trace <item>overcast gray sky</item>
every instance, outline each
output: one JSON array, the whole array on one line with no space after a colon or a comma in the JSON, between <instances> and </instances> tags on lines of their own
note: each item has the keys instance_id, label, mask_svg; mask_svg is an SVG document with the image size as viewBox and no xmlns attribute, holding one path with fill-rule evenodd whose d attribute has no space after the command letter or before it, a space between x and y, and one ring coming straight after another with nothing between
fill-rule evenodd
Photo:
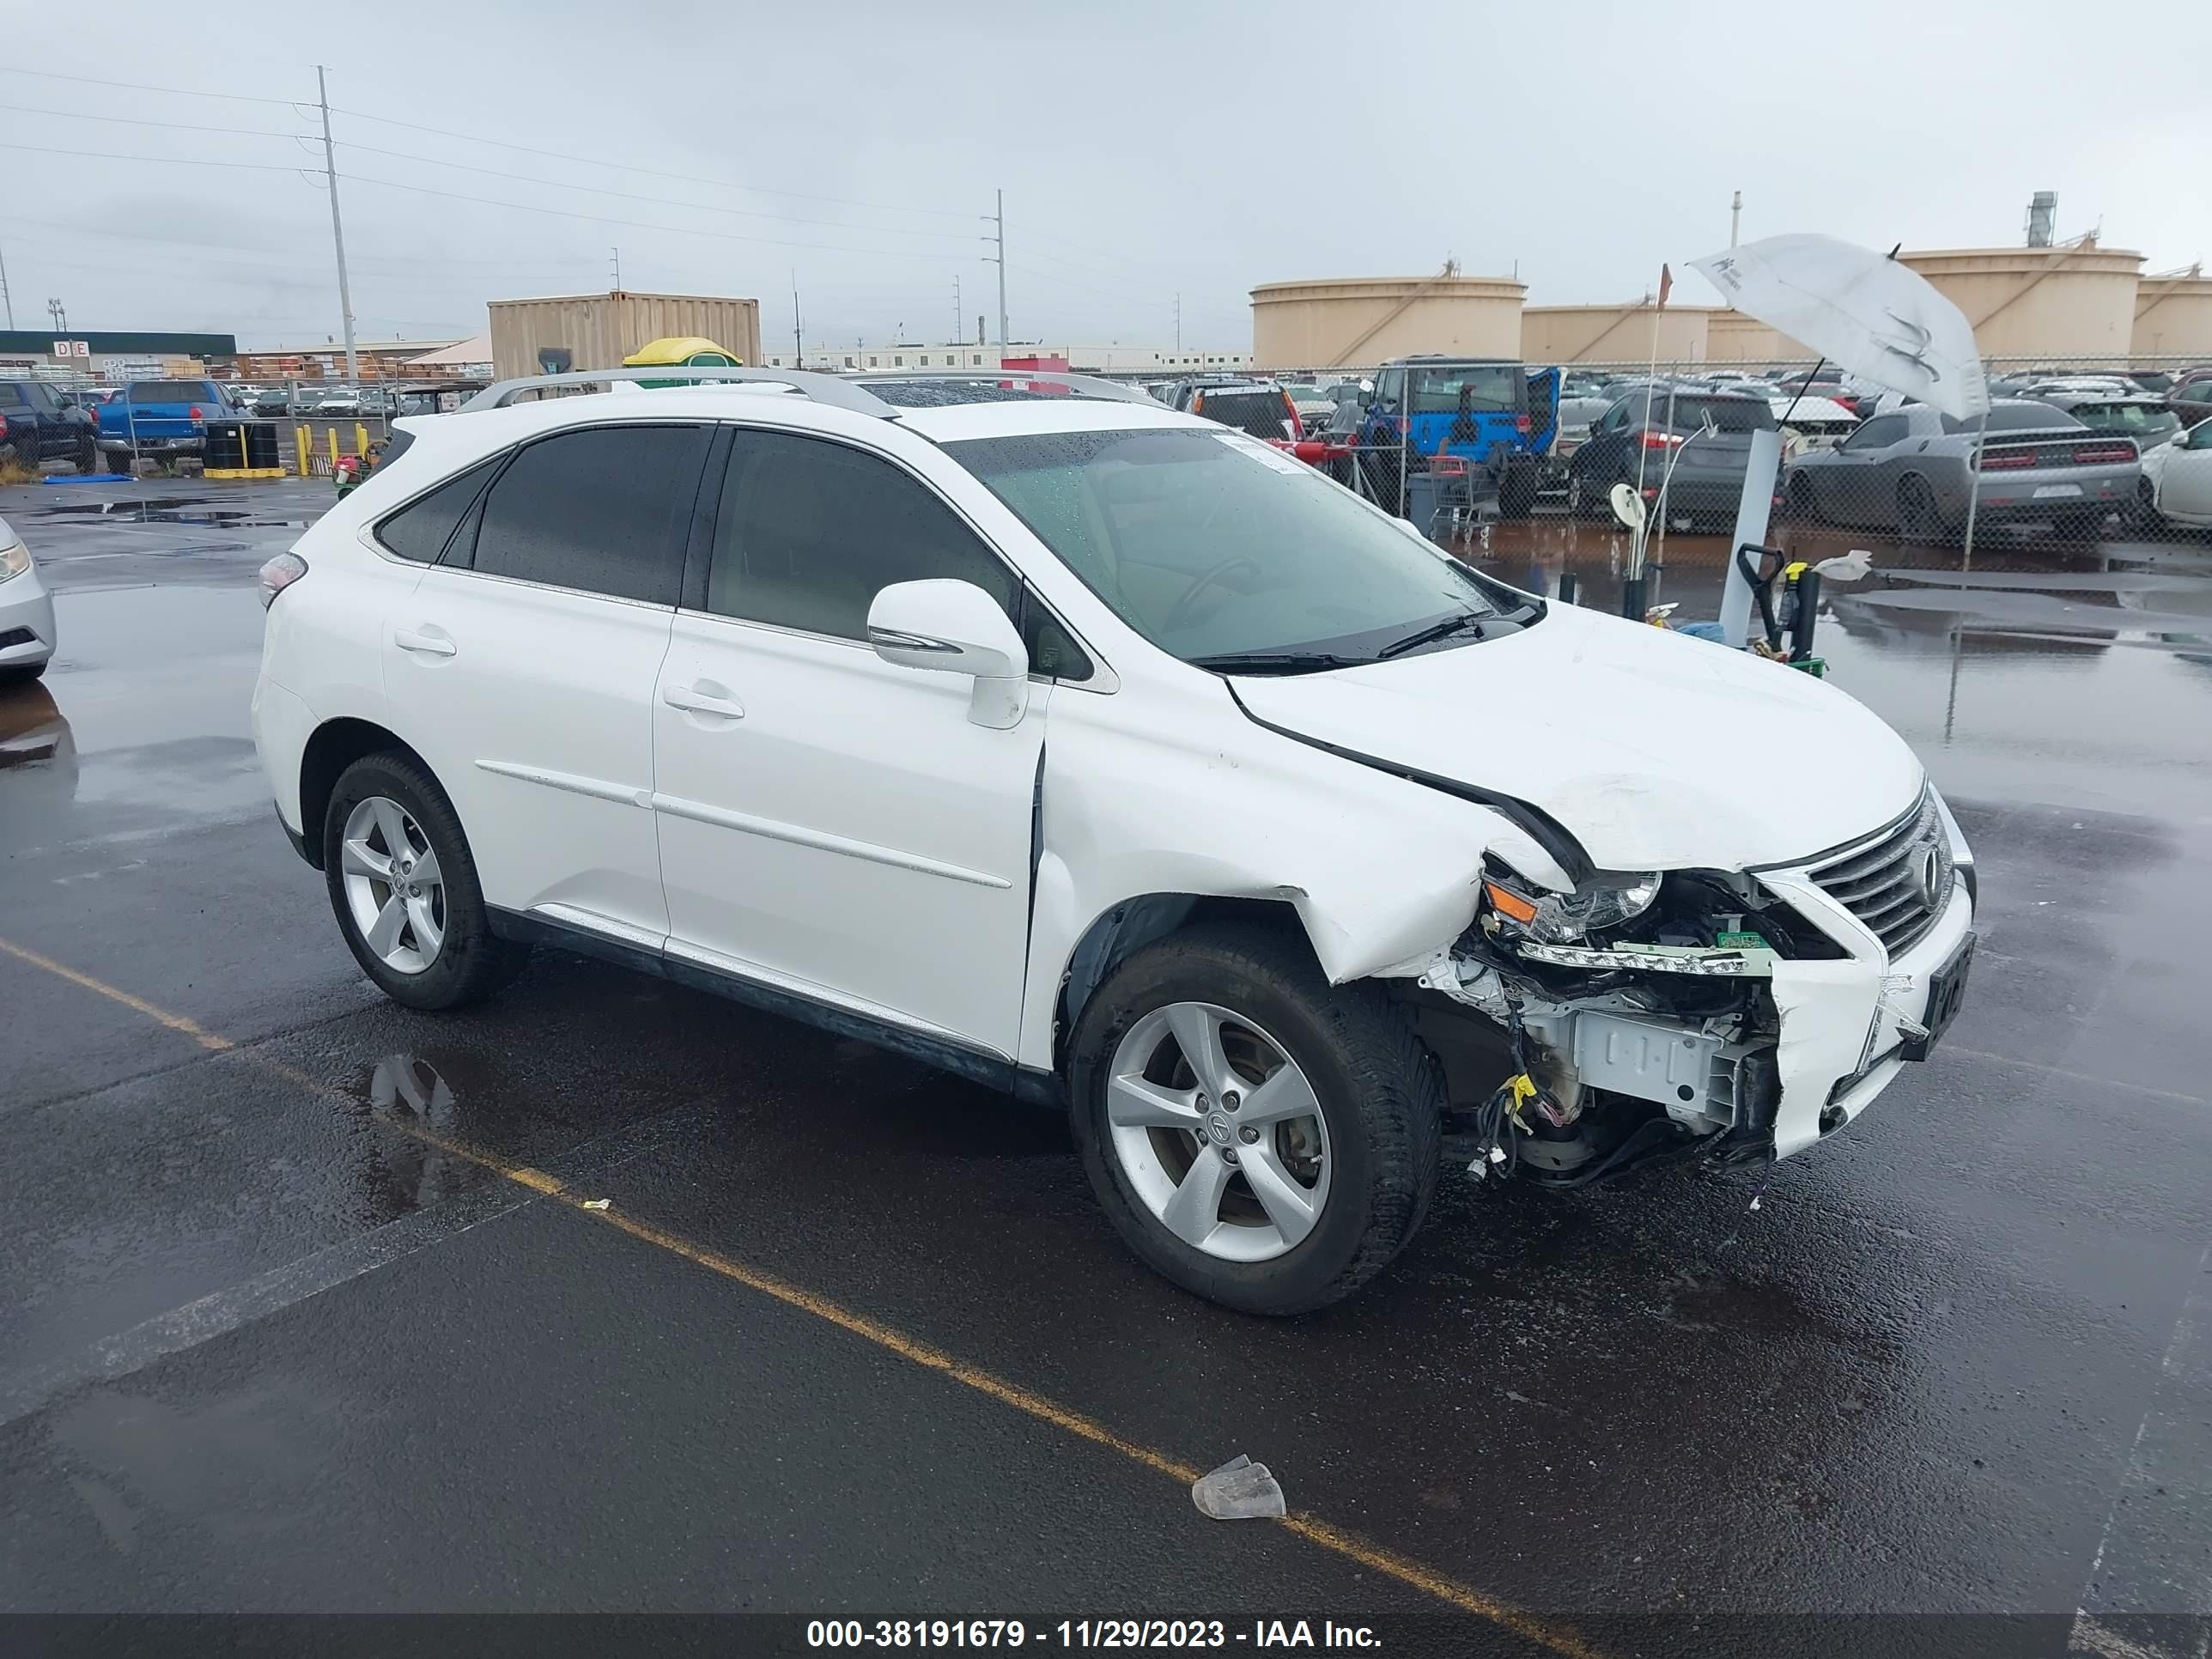
<instances>
[{"instance_id":1,"label":"overcast gray sky","mask_svg":"<svg viewBox=\"0 0 2212 1659\"><path fill-rule=\"evenodd\" d=\"M2057 190L2062 234L2094 228L2160 270L2212 256L2212 179L2193 71L2212 58L2212 5L2038 0L1769 0L1768 4L1519 3L1005 3L825 0L811 4L389 0L340 9L262 9L255 30L203 28L216 11L106 0L97 9L10 9L8 66L275 100L234 102L0 71L0 234L18 327L45 329L46 297L62 298L73 329L222 329L252 346L319 342L339 328L327 210L311 118L316 58L327 62L356 312L363 338L474 333L489 298L605 290L617 244L627 289L758 296L767 336L788 341L794 268L811 344L945 335L997 308L983 218L1006 190L1011 320L1015 337L1155 344L1172 337L1177 293L1188 345L1247 343L1250 285L1304 276L1428 272L1452 255L1469 274L1520 272L1533 303L1627 300L1653 285L1658 269L1726 244L1730 191L1745 191L1744 236L1817 229L1885 248L2017 244L2030 193ZM1677 297L1711 300L1692 274Z\"/></svg>"}]
</instances>

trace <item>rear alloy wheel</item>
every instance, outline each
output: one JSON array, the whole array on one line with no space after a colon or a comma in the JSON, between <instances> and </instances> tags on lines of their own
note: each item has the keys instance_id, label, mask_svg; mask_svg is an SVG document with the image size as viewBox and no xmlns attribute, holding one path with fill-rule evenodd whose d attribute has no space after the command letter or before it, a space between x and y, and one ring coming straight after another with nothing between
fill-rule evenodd
<instances>
[{"instance_id":1,"label":"rear alloy wheel","mask_svg":"<svg viewBox=\"0 0 2212 1659\"><path fill-rule=\"evenodd\" d=\"M1327 1305L1351 1293L1394 1258L1418 1227L1433 1191L1439 1160L1443 1098L1439 1068L1415 1039L1403 1012L1373 985L1328 986L1296 933L1221 925L1174 936L1133 954L1091 999L1077 1030L1070 1073L1075 1133L1094 1188L1117 1229L1140 1257L1174 1283L1224 1305L1255 1314L1291 1315Z\"/></svg>"},{"instance_id":2,"label":"rear alloy wheel","mask_svg":"<svg viewBox=\"0 0 2212 1659\"><path fill-rule=\"evenodd\" d=\"M1941 544L1947 535L1931 488L1924 478L1917 475L1909 475L1898 484L1897 514L1900 537L1907 542Z\"/></svg>"},{"instance_id":3,"label":"rear alloy wheel","mask_svg":"<svg viewBox=\"0 0 2212 1659\"><path fill-rule=\"evenodd\" d=\"M492 933L471 852L450 803L434 779L410 756L385 752L356 761L342 774L332 791L323 828L324 868L331 902L345 940L364 971L390 998L425 1011L456 1008L482 1000L511 979L526 957L526 948L501 940Z\"/></svg>"}]
</instances>

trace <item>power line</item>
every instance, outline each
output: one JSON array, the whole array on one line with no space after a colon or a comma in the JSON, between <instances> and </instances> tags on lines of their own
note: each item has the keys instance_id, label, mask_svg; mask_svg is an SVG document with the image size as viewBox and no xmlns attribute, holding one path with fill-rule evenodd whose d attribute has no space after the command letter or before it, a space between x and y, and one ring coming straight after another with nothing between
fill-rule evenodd
<instances>
[{"instance_id":1,"label":"power line","mask_svg":"<svg viewBox=\"0 0 2212 1659\"><path fill-rule=\"evenodd\" d=\"M992 216L968 211L865 201L777 189L726 179L666 171L599 157L577 155L404 120L369 112L333 106L333 112L415 131L573 163L597 166L682 181L826 204L982 222Z\"/></svg>"},{"instance_id":2,"label":"power line","mask_svg":"<svg viewBox=\"0 0 2212 1659\"><path fill-rule=\"evenodd\" d=\"M10 65L0 65L0 72L114 88L233 101L296 107L296 100L255 95L201 91L119 82L46 70L25 69Z\"/></svg>"},{"instance_id":3,"label":"power line","mask_svg":"<svg viewBox=\"0 0 2212 1659\"><path fill-rule=\"evenodd\" d=\"M199 124L187 124L77 111L45 109L15 104L7 105L7 112L159 128L167 130L283 138L302 136L293 132L264 128L249 128Z\"/></svg>"},{"instance_id":4,"label":"power line","mask_svg":"<svg viewBox=\"0 0 2212 1659\"><path fill-rule=\"evenodd\" d=\"M0 142L0 149L65 156L76 159L100 159L124 161L137 163L216 167L231 169L291 172L316 171L292 163L262 163L182 157L151 156L86 151Z\"/></svg>"},{"instance_id":5,"label":"power line","mask_svg":"<svg viewBox=\"0 0 2212 1659\"><path fill-rule=\"evenodd\" d=\"M805 248L890 257L960 260L981 258L925 250L872 248L782 239L765 239L698 227L667 225L579 212L574 210L481 198L359 174L349 174L349 182L378 185L448 199L677 234L691 235L763 246Z\"/></svg>"},{"instance_id":6,"label":"power line","mask_svg":"<svg viewBox=\"0 0 2212 1659\"><path fill-rule=\"evenodd\" d=\"M473 173L508 180L528 183L548 188L570 190L678 208L690 211L705 211L805 225L959 240L977 240L971 234L827 221L647 195L625 191L544 179L342 140L339 148Z\"/></svg>"}]
</instances>

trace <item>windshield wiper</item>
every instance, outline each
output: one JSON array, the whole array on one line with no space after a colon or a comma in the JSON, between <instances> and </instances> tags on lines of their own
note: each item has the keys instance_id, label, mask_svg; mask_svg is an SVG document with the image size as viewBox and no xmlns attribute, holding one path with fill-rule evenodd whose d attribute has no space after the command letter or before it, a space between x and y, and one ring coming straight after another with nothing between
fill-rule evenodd
<instances>
[{"instance_id":1,"label":"windshield wiper","mask_svg":"<svg viewBox=\"0 0 2212 1659\"><path fill-rule=\"evenodd\" d=\"M1376 653L1378 660L1390 658L1424 645L1471 629L1480 639L1483 624L1492 618L1486 614L1470 611L1453 615L1386 645Z\"/></svg>"},{"instance_id":2,"label":"windshield wiper","mask_svg":"<svg viewBox=\"0 0 2212 1659\"><path fill-rule=\"evenodd\" d=\"M1295 651L1278 651L1224 653L1186 659L1193 665L1211 672L1227 673L1291 673L1361 665L1370 659L1349 658L1328 653Z\"/></svg>"}]
</instances>

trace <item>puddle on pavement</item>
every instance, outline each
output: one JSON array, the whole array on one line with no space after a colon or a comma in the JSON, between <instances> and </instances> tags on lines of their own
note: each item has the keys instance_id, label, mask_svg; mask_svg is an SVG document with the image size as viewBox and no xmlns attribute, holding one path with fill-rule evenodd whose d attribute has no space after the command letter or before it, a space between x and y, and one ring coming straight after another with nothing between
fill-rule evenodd
<instances>
[{"instance_id":1,"label":"puddle on pavement","mask_svg":"<svg viewBox=\"0 0 2212 1659\"><path fill-rule=\"evenodd\" d=\"M207 526L306 529L313 522L311 519L268 516L252 508L218 506L195 496L139 500L54 503L37 508L31 516L48 520L157 523Z\"/></svg>"}]
</instances>

